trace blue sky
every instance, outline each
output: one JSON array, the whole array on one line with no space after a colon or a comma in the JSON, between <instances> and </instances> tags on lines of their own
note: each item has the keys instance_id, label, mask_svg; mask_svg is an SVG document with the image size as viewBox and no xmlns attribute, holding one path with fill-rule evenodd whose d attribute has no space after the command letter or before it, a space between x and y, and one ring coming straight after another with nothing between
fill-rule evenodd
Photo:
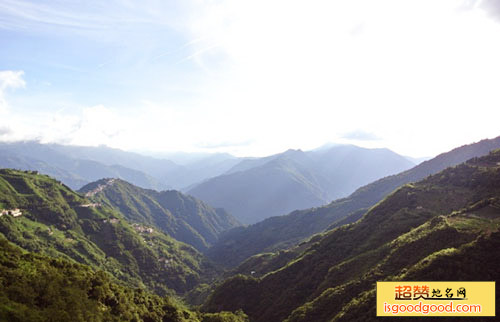
<instances>
[{"instance_id":1,"label":"blue sky","mask_svg":"<svg viewBox=\"0 0 500 322\"><path fill-rule=\"evenodd\" d=\"M352 143L368 147L387 147L404 155L430 156L470 142L499 135L500 99L498 95L500 68L500 25L482 1L379 0L293 1L276 0L262 1L152 1L48 1L0 0L0 140L36 139L46 142L87 145L103 144L128 150L229 152L238 155L264 155L292 148L311 149L328 142Z\"/></svg>"}]
</instances>

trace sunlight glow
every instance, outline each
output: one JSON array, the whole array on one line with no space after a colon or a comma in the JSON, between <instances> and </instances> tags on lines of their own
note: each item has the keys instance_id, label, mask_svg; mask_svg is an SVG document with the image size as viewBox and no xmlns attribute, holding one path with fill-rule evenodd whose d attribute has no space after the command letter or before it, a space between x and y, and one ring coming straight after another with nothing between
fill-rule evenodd
<instances>
[{"instance_id":1,"label":"sunlight glow","mask_svg":"<svg viewBox=\"0 0 500 322\"><path fill-rule=\"evenodd\" d=\"M113 2L119 9L109 24L117 23L120 12L128 29L135 30L120 53L101 64L92 79L109 79L109 86L123 86L123 97L112 93L86 107L66 108L63 112L39 111L49 121L25 132L13 131L1 139L40 137L44 140L93 145L103 144L128 149L171 150L228 152L240 155L264 155L292 148L312 149L326 142L353 143L368 147L388 147L399 153L416 156L433 155L463 144L499 135L495 121L500 118L500 99L498 95L500 68L500 27L476 2L452 0L440 1L363 0L323 1L189 1L175 7L176 17L158 2L147 3L157 10L128 8L125 1ZM181 40L177 48L161 48L169 38L154 42L163 28L173 31ZM43 23L64 23L70 14L48 11ZM36 110L33 100L12 99L26 110ZM76 20L82 30L98 18ZM117 27L104 34L110 37L122 31ZM14 109L10 109L11 119L22 122ZM373 139L365 135L347 135L355 132L372 134ZM30 88L29 71L25 71L25 80ZM132 10L138 10L137 22L133 20ZM5 89L3 84L0 98L5 101ZM19 88L13 97L24 95ZM137 46L128 50L135 38ZM16 69L24 70L21 63Z\"/></svg>"}]
</instances>

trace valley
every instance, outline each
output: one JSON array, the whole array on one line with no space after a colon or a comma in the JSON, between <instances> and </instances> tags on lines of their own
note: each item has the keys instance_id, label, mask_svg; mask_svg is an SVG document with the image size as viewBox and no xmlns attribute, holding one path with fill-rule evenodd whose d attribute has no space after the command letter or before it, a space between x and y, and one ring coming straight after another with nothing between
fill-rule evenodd
<instances>
[{"instance_id":1,"label":"valley","mask_svg":"<svg viewBox=\"0 0 500 322\"><path fill-rule=\"evenodd\" d=\"M494 321L498 313L500 270L500 94L500 0L260 1L0 0L0 322L267 322Z\"/></svg>"},{"instance_id":2,"label":"valley","mask_svg":"<svg viewBox=\"0 0 500 322\"><path fill-rule=\"evenodd\" d=\"M487 280L496 280L496 251L488 247L498 240L500 197L500 168L500 138L460 147L400 173L380 179L322 207L294 211L287 215L270 218L251 226L243 226L229 213L175 190L157 191L138 187L121 179L106 178L87 184L76 192L61 182L34 171L0 169L0 208L5 209L0 219L0 232L3 239L3 257L38 253L24 260L50 266L49 258L57 258L75 273L104 278L106 287L116 292L118 285L127 293L129 288L141 290L158 301L168 298L186 302L188 306L172 301L170 312L184 312L190 321L209 316L225 316L232 321L305 321L318 320L350 321L355 316L374 317L374 282L382 280L427 279L433 276L430 268L444 261L463 262L473 251L477 256L486 252L491 254L476 270L460 269L455 279L470 278L478 274ZM115 307L103 298L89 296L84 302L87 306L104 305L104 314L124 314L128 309ZM34 316L46 314L8 292L6 301ZM142 308L131 306L129 314L168 314L156 309L148 313ZM8 310L0 314L13 317L18 315ZM56 275L58 266L49 269ZM17 277L26 273L16 270ZM11 268L1 265L6 273Z\"/></svg>"}]
</instances>

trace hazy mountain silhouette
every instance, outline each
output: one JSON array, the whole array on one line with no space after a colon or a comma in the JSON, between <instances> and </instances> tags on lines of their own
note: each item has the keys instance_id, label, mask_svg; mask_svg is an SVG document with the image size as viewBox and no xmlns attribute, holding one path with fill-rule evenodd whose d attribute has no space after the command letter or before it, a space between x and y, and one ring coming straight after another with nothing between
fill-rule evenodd
<instances>
[{"instance_id":1,"label":"hazy mountain silhouette","mask_svg":"<svg viewBox=\"0 0 500 322\"><path fill-rule=\"evenodd\" d=\"M224 174L208 180L191 189L187 192L215 206L224 208L244 223L254 223L260 220L273 216L285 214L295 209L300 209L322 205L334 199L347 195L360 186L387 175L410 168L413 164L408 160L387 149L366 149L350 145L343 145L320 150L304 152L300 150L289 150L283 153L263 158L245 159Z\"/></svg>"},{"instance_id":2,"label":"hazy mountain silhouette","mask_svg":"<svg viewBox=\"0 0 500 322\"><path fill-rule=\"evenodd\" d=\"M73 189L78 189L83 185L96 180L107 177L115 177L122 178L135 184L142 187L160 189L166 188L166 186L151 176L138 170L129 168L120 163L111 164L112 157L106 155L110 151L117 152L106 148L96 148L74 147L57 145L41 144L37 142L27 141L28 142L4 143L0 143L0 167L9 168L14 168L24 170L36 170L54 177L63 182ZM105 151L103 159L109 160L108 164L101 162L95 160L98 158L87 159L83 158L86 154L91 155L90 151L101 151ZM119 155L126 152L116 150L120 152L113 157L116 159L121 159ZM81 150L79 153L75 152Z\"/></svg>"},{"instance_id":3,"label":"hazy mountain silhouette","mask_svg":"<svg viewBox=\"0 0 500 322\"><path fill-rule=\"evenodd\" d=\"M474 157L484 156L492 150L500 148L500 137L489 139L457 148L424 162L413 168L395 175L385 177L358 189L348 197L336 200L327 205L316 208L294 211L287 215L273 217L247 227L238 227L223 234L216 245L209 251L209 255L215 260L228 266L233 266L253 255L263 252L289 247L314 234L343 224L355 222L371 207L381 200L396 188L407 183L417 181L436 173L448 167L456 165Z\"/></svg>"},{"instance_id":4,"label":"hazy mountain silhouette","mask_svg":"<svg viewBox=\"0 0 500 322\"><path fill-rule=\"evenodd\" d=\"M94 147L53 144L44 144L34 141L27 141L23 142L0 143L0 167L28 170L37 170L55 177L74 189L77 189L88 183L107 177L121 178L141 187L159 190L170 188L174 188L178 190L191 186L209 178L222 174L238 163L240 159L228 154L193 155L193 161L180 165L167 159L152 157L103 146Z\"/></svg>"}]
</instances>

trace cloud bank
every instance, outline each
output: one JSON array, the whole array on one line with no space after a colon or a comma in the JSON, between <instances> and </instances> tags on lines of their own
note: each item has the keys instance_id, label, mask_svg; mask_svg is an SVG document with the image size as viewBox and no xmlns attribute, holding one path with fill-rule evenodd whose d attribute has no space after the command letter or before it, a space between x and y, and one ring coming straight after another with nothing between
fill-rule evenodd
<instances>
[{"instance_id":1,"label":"cloud bank","mask_svg":"<svg viewBox=\"0 0 500 322\"><path fill-rule=\"evenodd\" d=\"M25 86L25 82L23 78L24 71L15 71L7 70L5 71L0 71L0 113L6 113L8 110L8 105L5 97L7 89L14 89L21 88Z\"/></svg>"},{"instance_id":2,"label":"cloud bank","mask_svg":"<svg viewBox=\"0 0 500 322\"><path fill-rule=\"evenodd\" d=\"M36 40L41 52L36 63L21 51L2 59L23 62L11 69L26 70L26 87L22 75L5 77L0 94L0 109L8 115L14 133L3 134L10 138L38 137L42 140L96 145L103 144L127 149L168 150L212 150L243 155L264 155L292 148L311 149L324 143L352 139L367 147L385 146L406 155L432 155L468 142L499 135L496 120L500 118L500 99L498 95L500 68L500 25L479 2L454 0L432 1L393 0L283 1L184 1L180 3L156 1L134 3L124 0L79 2L7 1L0 3L0 32L27 35L26 44ZM11 37L14 45L21 38Z\"/></svg>"}]
</instances>

